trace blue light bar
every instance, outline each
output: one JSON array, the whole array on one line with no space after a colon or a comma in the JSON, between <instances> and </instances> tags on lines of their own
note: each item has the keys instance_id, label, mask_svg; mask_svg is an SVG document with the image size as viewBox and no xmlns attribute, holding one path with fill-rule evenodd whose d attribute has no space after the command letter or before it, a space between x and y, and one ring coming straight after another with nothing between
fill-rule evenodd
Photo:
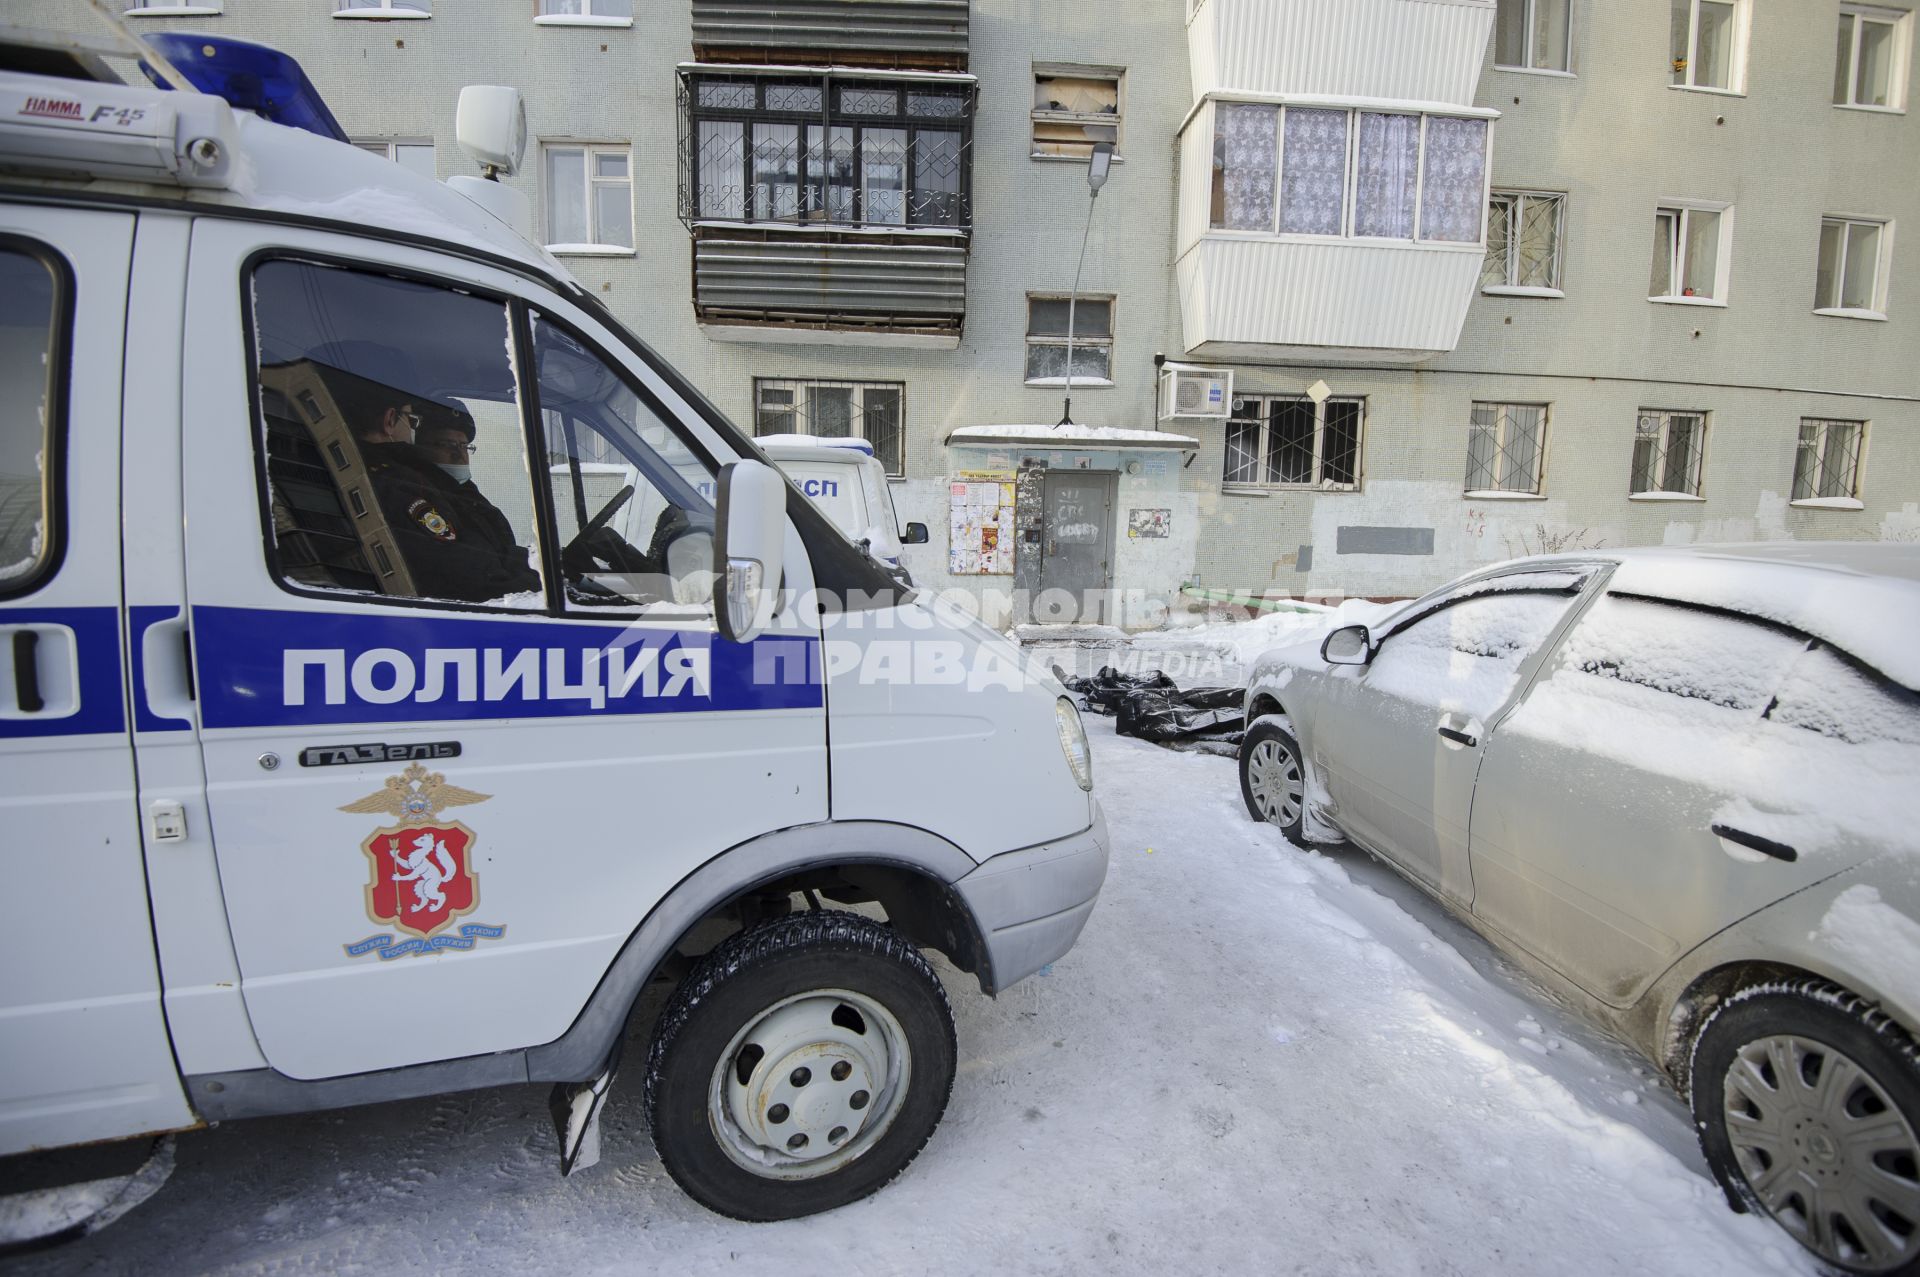
<instances>
[{"instance_id":1,"label":"blue light bar","mask_svg":"<svg viewBox=\"0 0 1920 1277\"><path fill-rule=\"evenodd\" d=\"M270 121L343 142L349 139L295 59L271 47L240 39L176 32L143 34L143 39L200 91L223 99L236 108L251 111ZM142 68L157 85L168 88L154 70L143 63Z\"/></svg>"}]
</instances>

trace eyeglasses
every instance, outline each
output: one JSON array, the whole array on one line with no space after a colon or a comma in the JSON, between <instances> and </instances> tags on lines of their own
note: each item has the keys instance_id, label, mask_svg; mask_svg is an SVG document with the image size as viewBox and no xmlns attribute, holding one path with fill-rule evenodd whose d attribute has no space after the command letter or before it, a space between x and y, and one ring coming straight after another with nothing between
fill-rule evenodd
<instances>
[{"instance_id":1,"label":"eyeglasses","mask_svg":"<svg viewBox=\"0 0 1920 1277\"><path fill-rule=\"evenodd\" d=\"M395 409L397 418L406 425L409 431L417 432L423 420L420 414L411 409Z\"/></svg>"},{"instance_id":2,"label":"eyeglasses","mask_svg":"<svg viewBox=\"0 0 1920 1277\"><path fill-rule=\"evenodd\" d=\"M459 451L469 455L477 452L477 444L465 442L459 439L451 438L447 438L433 441L422 442L418 445L432 451L448 452Z\"/></svg>"}]
</instances>

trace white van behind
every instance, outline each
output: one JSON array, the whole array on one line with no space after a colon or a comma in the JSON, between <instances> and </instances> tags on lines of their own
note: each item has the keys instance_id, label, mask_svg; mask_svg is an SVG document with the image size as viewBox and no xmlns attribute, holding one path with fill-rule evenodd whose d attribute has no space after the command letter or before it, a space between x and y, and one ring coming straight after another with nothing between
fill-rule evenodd
<instances>
[{"instance_id":1,"label":"white van behind","mask_svg":"<svg viewBox=\"0 0 1920 1277\"><path fill-rule=\"evenodd\" d=\"M903 544L925 544L929 538L926 525L917 522L899 526L885 468L867 440L849 437L830 438L793 434L759 436L755 441L767 455L850 541L862 548L906 584L913 583L901 557Z\"/></svg>"}]
</instances>

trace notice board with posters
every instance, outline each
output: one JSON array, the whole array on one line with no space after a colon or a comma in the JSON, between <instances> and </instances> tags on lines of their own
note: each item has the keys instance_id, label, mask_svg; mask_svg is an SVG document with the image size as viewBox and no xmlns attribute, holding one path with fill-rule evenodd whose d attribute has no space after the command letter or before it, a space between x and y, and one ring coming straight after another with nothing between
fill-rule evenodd
<instances>
[{"instance_id":1,"label":"notice board with posters","mask_svg":"<svg viewBox=\"0 0 1920 1277\"><path fill-rule=\"evenodd\" d=\"M1011 477L998 473L961 473L950 482L950 529L949 573L953 575L1011 575L1014 570L1014 525L1015 487Z\"/></svg>"}]
</instances>

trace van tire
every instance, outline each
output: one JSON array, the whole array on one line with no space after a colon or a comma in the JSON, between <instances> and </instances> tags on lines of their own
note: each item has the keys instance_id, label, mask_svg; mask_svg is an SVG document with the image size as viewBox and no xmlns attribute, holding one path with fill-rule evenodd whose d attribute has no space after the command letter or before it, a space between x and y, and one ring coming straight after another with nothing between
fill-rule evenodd
<instances>
[{"instance_id":1,"label":"van tire","mask_svg":"<svg viewBox=\"0 0 1920 1277\"><path fill-rule=\"evenodd\" d=\"M660 1016L648 1058L644 1107L665 1170L690 1197L714 1212L747 1222L789 1219L829 1210L868 1196L896 1177L922 1149L945 1111L955 1073L956 1043L952 1013L944 988L920 952L890 927L864 916L840 911L814 911L772 920L736 934L715 948L684 981Z\"/></svg>"}]
</instances>

